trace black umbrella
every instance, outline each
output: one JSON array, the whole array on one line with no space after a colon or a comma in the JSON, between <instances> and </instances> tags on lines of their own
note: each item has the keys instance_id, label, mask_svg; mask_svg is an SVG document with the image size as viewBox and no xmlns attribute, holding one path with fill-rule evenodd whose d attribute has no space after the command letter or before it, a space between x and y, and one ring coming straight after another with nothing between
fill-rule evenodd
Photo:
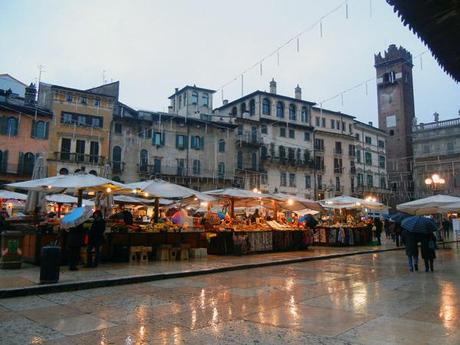
<instances>
[{"instance_id":1,"label":"black umbrella","mask_svg":"<svg viewBox=\"0 0 460 345\"><path fill-rule=\"evenodd\" d=\"M401 227L406 230L413 233L420 233L424 234L431 233L438 230L436 223L432 219L421 216L412 216L404 219L401 224Z\"/></svg>"},{"instance_id":2,"label":"black umbrella","mask_svg":"<svg viewBox=\"0 0 460 345\"><path fill-rule=\"evenodd\" d=\"M305 223L306 221L311 228L317 227L315 226L319 223L318 222L312 215L307 215L304 217Z\"/></svg>"},{"instance_id":3,"label":"black umbrella","mask_svg":"<svg viewBox=\"0 0 460 345\"><path fill-rule=\"evenodd\" d=\"M390 220L397 223L401 223L405 218L411 217L410 215L402 212L398 212L393 215L390 216Z\"/></svg>"}]
</instances>

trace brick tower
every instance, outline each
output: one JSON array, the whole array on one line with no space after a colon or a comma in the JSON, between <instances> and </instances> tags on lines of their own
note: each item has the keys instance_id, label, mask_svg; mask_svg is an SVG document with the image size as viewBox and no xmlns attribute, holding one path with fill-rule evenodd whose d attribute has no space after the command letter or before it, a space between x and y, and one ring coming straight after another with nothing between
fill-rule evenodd
<instances>
[{"instance_id":1,"label":"brick tower","mask_svg":"<svg viewBox=\"0 0 460 345\"><path fill-rule=\"evenodd\" d=\"M387 132L388 136L387 149L387 166L389 186L395 196L391 199L391 206L411 199L413 195L412 164L413 154L411 134L415 118L412 70L412 55L404 48L391 44L386 52L374 56L377 79L378 110L379 128Z\"/></svg>"}]
</instances>

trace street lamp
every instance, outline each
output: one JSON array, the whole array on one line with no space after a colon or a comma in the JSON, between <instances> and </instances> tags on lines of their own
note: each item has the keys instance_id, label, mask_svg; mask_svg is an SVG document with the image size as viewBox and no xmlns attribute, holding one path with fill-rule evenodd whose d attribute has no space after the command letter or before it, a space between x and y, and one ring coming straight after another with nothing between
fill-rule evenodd
<instances>
[{"instance_id":1,"label":"street lamp","mask_svg":"<svg viewBox=\"0 0 460 345\"><path fill-rule=\"evenodd\" d=\"M432 176L425 179L425 185L433 191L433 193L436 191L440 190L444 185L446 183L444 178L442 178L437 174L433 174Z\"/></svg>"}]
</instances>

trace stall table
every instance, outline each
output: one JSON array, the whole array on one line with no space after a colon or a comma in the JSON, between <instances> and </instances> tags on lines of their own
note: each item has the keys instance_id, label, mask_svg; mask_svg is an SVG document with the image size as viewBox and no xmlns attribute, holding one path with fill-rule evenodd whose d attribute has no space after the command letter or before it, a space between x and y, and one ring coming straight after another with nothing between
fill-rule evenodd
<instances>
[{"instance_id":1,"label":"stall table","mask_svg":"<svg viewBox=\"0 0 460 345\"><path fill-rule=\"evenodd\" d=\"M366 245L371 241L372 237L368 226L350 226L344 225L340 227L326 226L317 226L314 230L313 242L315 245L334 246L343 246Z\"/></svg>"}]
</instances>

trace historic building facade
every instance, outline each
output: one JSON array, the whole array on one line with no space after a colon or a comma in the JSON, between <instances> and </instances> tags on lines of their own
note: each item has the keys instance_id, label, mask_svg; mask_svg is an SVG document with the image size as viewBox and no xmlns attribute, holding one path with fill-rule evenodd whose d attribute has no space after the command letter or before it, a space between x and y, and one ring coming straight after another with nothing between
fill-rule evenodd
<instances>
[{"instance_id":1,"label":"historic building facade","mask_svg":"<svg viewBox=\"0 0 460 345\"><path fill-rule=\"evenodd\" d=\"M413 127L413 133L414 167L413 176L415 187L415 198L428 196L435 192L456 196L460 196L460 118L454 118L447 120L439 121L439 115L435 113L435 121L430 123L421 123ZM430 178L433 174L437 174L445 180L445 184L433 185L429 186L425 184L425 179Z\"/></svg>"},{"instance_id":2,"label":"historic building facade","mask_svg":"<svg viewBox=\"0 0 460 345\"><path fill-rule=\"evenodd\" d=\"M48 141L50 124L52 119L52 113L49 111L38 106L36 102L36 87L32 84L24 89L23 97L18 96L19 89L12 93L11 84L7 84L8 90L0 89L0 182L9 182L30 179L36 158L40 155L46 156L48 152Z\"/></svg>"},{"instance_id":3,"label":"historic building facade","mask_svg":"<svg viewBox=\"0 0 460 345\"><path fill-rule=\"evenodd\" d=\"M212 103L212 91L200 88L187 86L171 96L171 106L168 113L149 111L137 111L121 103L116 104L111 131L111 157L113 178L125 182L131 182L154 178L160 178L199 190L206 190L232 186L234 182L235 152L235 125L228 119L220 119L211 115ZM205 100L203 96L205 90L209 97ZM184 111L188 107L190 114Z\"/></svg>"},{"instance_id":4,"label":"historic building facade","mask_svg":"<svg viewBox=\"0 0 460 345\"><path fill-rule=\"evenodd\" d=\"M404 48L391 44L382 56L381 52L374 57L377 77L377 85L379 128L386 132L388 136L388 141L386 149L387 157L388 184L393 193L393 198L390 203L394 206L399 203L410 200L413 196L412 166L413 158L411 132L415 117L412 70L412 55Z\"/></svg>"},{"instance_id":5,"label":"historic building facade","mask_svg":"<svg viewBox=\"0 0 460 345\"><path fill-rule=\"evenodd\" d=\"M81 169L91 173L99 175L103 172L104 165L109 163L109 134L114 106L117 98L110 93L103 92L96 89L82 90L66 87L41 83L38 102L41 107L48 109L54 114L49 130L49 146L47 158L49 175L72 173ZM107 85L103 85L104 89L113 88L118 89L118 82Z\"/></svg>"},{"instance_id":6,"label":"historic building facade","mask_svg":"<svg viewBox=\"0 0 460 345\"><path fill-rule=\"evenodd\" d=\"M381 201L387 203L391 194L388 188L387 173L387 157L386 152L387 138L387 134L383 131L373 126L371 122L367 124L360 122L355 119L354 129L355 141L355 176L356 176L353 194L364 199L368 196L372 196L377 198Z\"/></svg>"},{"instance_id":7,"label":"historic building facade","mask_svg":"<svg viewBox=\"0 0 460 345\"><path fill-rule=\"evenodd\" d=\"M270 83L270 92L256 91L232 102L225 102L222 106L215 110L217 114L234 119L238 126L235 145L237 185L242 188L258 188L266 192L282 192L301 195L305 197L314 197L313 168L313 128L311 124L311 108L314 103L303 100L300 86L295 87L294 98L277 94L276 83L273 79Z\"/></svg>"}]
</instances>

